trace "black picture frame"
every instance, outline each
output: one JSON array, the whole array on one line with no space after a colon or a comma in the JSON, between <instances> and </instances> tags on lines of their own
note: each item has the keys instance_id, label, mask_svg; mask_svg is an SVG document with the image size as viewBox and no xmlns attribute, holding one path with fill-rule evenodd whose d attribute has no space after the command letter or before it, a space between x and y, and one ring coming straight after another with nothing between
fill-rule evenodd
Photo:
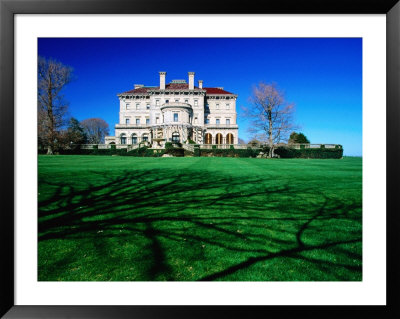
<instances>
[{"instance_id":1,"label":"black picture frame","mask_svg":"<svg viewBox=\"0 0 400 319\"><path fill-rule=\"evenodd\" d=\"M396 0L274 0L260 2L249 0L238 3L214 0L190 1L172 0L168 1L156 0L100 0L54 0L50 1L30 0L0 0L0 57L1 61L0 82L0 147L0 176L1 184L0 201L1 249L0 314L6 318L208 318L225 318L234 316L253 317L270 317L293 316L351 318L370 315L377 318L389 318L400 317L398 288L399 282L399 232L396 228L400 226L397 214L400 210L397 198L398 169L399 157L398 138L400 134L400 3ZM387 186L387 306L219 306L16 306L14 302L14 173L14 136L9 136L14 130L14 14L144 14L148 13L157 14L244 14L298 14L302 13L325 14L386 14L387 28L387 107L387 138L386 142Z\"/></svg>"}]
</instances>

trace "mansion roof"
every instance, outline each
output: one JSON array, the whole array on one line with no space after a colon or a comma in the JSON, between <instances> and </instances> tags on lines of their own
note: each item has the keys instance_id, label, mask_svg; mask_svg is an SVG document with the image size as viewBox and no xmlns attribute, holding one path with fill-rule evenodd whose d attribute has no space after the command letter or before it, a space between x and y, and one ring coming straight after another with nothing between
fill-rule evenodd
<instances>
[{"instance_id":1,"label":"mansion roof","mask_svg":"<svg viewBox=\"0 0 400 319\"><path fill-rule=\"evenodd\" d=\"M220 88L213 87L209 87L200 89L200 88L195 86L194 91L206 92L206 94L210 95L235 95L232 93L224 90ZM121 93L119 94L145 94L150 92L151 91L155 91L160 90L158 86L147 86L145 87L141 87L134 89ZM168 90L188 90L189 88L189 84L185 83L174 83L172 82L165 85L165 89Z\"/></svg>"}]
</instances>

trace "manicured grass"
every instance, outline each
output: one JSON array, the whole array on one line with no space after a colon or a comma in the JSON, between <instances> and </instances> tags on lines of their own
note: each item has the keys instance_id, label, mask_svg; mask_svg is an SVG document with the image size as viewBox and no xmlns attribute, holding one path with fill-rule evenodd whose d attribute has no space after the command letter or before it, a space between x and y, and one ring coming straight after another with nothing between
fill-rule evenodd
<instances>
[{"instance_id":1,"label":"manicured grass","mask_svg":"<svg viewBox=\"0 0 400 319\"><path fill-rule=\"evenodd\" d=\"M108 156L38 156L39 195L38 279L42 281L153 281L157 280L182 281L211 280L243 281L362 281L362 158L346 158L339 160L316 160L294 159L280 160L225 158L143 158Z\"/></svg>"}]
</instances>

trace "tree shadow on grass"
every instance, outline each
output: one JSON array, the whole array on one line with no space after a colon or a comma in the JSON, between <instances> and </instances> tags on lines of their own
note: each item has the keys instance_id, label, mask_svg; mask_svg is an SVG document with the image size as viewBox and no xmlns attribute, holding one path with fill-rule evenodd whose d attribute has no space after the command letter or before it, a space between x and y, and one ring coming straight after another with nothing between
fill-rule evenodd
<instances>
[{"instance_id":1,"label":"tree shadow on grass","mask_svg":"<svg viewBox=\"0 0 400 319\"><path fill-rule=\"evenodd\" d=\"M309 275L310 280L361 280L361 250L350 246L361 242L361 198L351 200L332 198L323 193L294 183L267 181L261 177L233 177L228 175L210 174L203 171L158 170L126 170L119 176L110 177L104 172L91 172L100 181L94 185L87 181L85 187L66 182L58 182L40 179L39 186L40 192L52 191L52 195L39 202L39 249L46 243L69 240L78 242L92 241L101 246L102 251L86 251L95 257L101 254L104 267L103 280L201 280L205 281L256 278L251 280L265 280L265 275L251 275L253 267L283 258L304 262L306 267L317 269L318 276ZM106 257L117 251L122 240L137 245L128 252L137 259L127 264L107 268L116 258ZM57 260L49 260L50 266L46 266L39 260L39 280L50 280L61 277L65 268ZM125 268L137 273L133 279L110 274L116 272L125 272ZM323 251L332 251L340 260L324 259ZM284 277L268 280L297 280L295 275L291 278ZM89 275L85 280L97 280ZM142 267L137 271L138 263L143 263ZM145 260L139 261L142 254ZM76 262L80 259L77 253Z\"/></svg>"}]
</instances>

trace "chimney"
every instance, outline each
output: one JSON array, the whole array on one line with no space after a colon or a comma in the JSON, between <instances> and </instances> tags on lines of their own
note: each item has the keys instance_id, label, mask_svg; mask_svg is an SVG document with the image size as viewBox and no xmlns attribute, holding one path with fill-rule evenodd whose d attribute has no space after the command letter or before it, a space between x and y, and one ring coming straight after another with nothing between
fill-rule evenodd
<instances>
[{"instance_id":1,"label":"chimney","mask_svg":"<svg viewBox=\"0 0 400 319\"><path fill-rule=\"evenodd\" d=\"M159 72L160 78L160 90L165 90L165 82L166 72Z\"/></svg>"},{"instance_id":2,"label":"chimney","mask_svg":"<svg viewBox=\"0 0 400 319\"><path fill-rule=\"evenodd\" d=\"M134 84L134 89L136 89L144 87L144 85L142 84Z\"/></svg>"},{"instance_id":3,"label":"chimney","mask_svg":"<svg viewBox=\"0 0 400 319\"><path fill-rule=\"evenodd\" d=\"M188 72L189 80L189 90L193 90L194 88L194 78L195 72Z\"/></svg>"},{"instance_id":4,"label":"chimney","mask_svg":"<svg viewBox=\"0 0 400 319\"><path fill-rule=\"evenodd\" d=\"M198 86L201 90L203 87L203 80L199 80L198 82Z\"/></svg>"}]
</instances>

